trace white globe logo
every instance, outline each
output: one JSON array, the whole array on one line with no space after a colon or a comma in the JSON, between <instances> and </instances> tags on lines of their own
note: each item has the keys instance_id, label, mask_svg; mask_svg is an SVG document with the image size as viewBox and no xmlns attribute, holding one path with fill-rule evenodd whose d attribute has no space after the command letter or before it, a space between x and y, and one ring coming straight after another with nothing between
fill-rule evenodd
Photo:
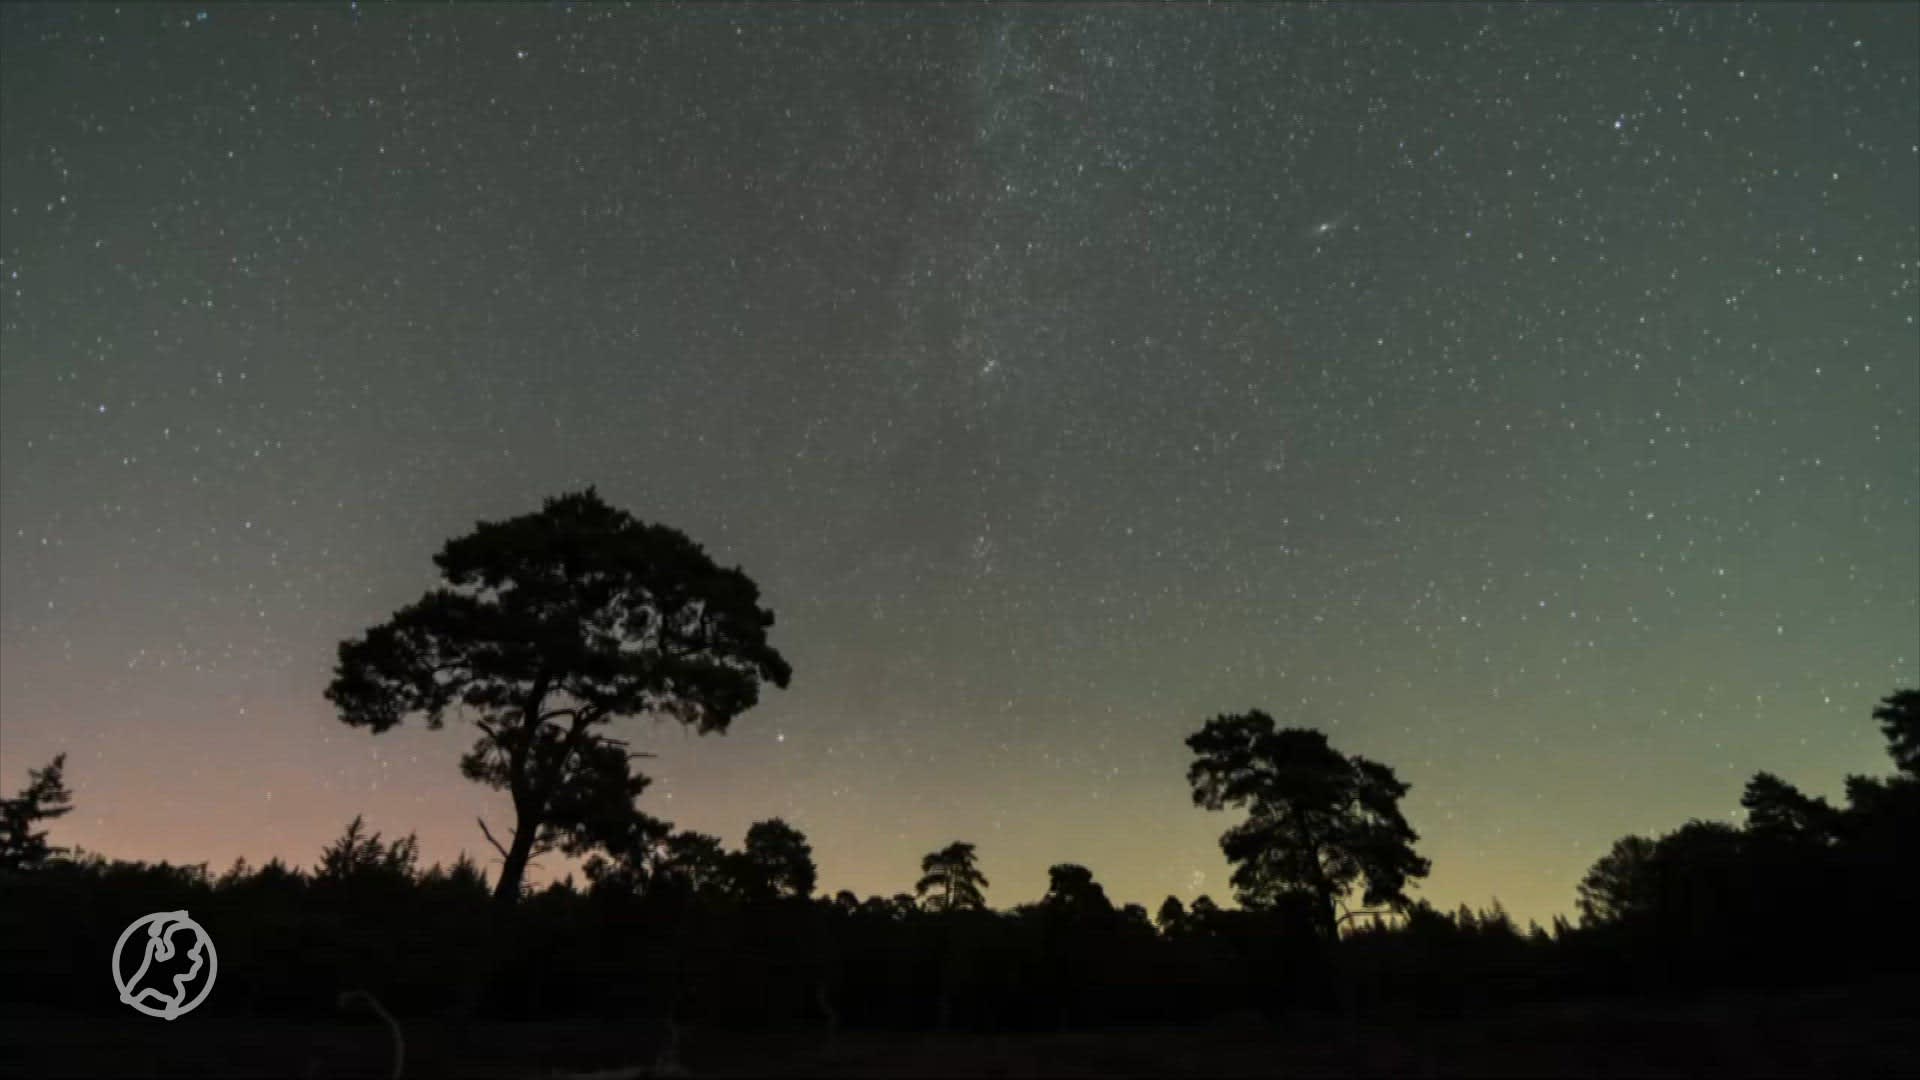
<instances>
[{"instance_id":1,"label":"white globe logo","mask_svg":"<svg viewBox=\"0 0 1920 1080\"><path fill-rule=\"evenodd\" d=\"M134 921L121 933L113 952L113 977L122 1002L147 1015L166 1020L178 1018L201 1004L212 990L217 972L217 955L210 935L183 910L151 913ZM133 954L123 963L123 951ZM198 982L197 992L190 988Z\"/></svg>"}]
</instances>

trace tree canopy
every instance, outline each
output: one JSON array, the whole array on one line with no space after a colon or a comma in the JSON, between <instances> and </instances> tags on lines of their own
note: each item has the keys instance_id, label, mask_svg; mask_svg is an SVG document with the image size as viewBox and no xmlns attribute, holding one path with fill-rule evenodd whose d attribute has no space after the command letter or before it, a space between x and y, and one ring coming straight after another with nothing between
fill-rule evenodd
<instances>
[{"instance_id":1,"label":"tree canopy","mask_svg":"<svg viewBox=\"0 0 1920 1080\"><path fill-rule=\"evenodd\" d=\"M1255 709L1243 715L1218 715L1185 742L1197 757L1187 773L1195 803L1211 810L1246 808L1249 816L1222 836L1221 847L1235 870L1231 880L1244 907L1271 908L1293 899L1311 899L1318 931L1330 939L1338 933L1334 905L1356 887L1362 887L1365 904L1405 905L1407 883L1428 873L1430 863L1412 850L1418 837L1399 811L1398 801L1410 790L1388 767L1359 756L1348 757L1331 748L1324 734L1308 729L1278 729L1270 715Z\"/></svg>"},{"instance_id":2,"label":"tree canopy","mask_svg":"<svg viewBox=\"0 0 1920 1080\"><path fill-rule=\"evenodd\" d=\"M1592 925L1621 921L1651 910L1656 899L1657 883L1653 866L1656 843L1642 836L1630 835L1616 840L1611 849L1592 866L1577 887L1577 904L1584 923Z\"/></svg>"},{"instance_id":3,"label":"tree canopy","mask_svg":"<svg viewBox=\"0 0 1920 1080\"><path fill-rule=\"evenodd\" d=\"M1161 934L1167 936L1174 936L1185 930L1189 916L1184 905L1176 896L1168 895L1162 902L1157 910L1154 921Z\"/></svg>"},{"instance_id":4,"label":"tree canopy","mask_svg":"<svg viewBox=\"0 0 1920 1080\"><path fill-rule=\"evenodd\" d=\"M766 639L775 616L760 606L758 587L742 570L717 566L701 547L673 528L640 522L588 489L546 500L541 511L490 523L448 542L434 558L445 583L365 634L341 643L334 678L326 693L345 723L382 733L415 714L437 730L451 709L471 718L480 734L460 765L468 778L511 794L515 820L509 845L486 833L503 860L496 898L517 898L527 863L537 852L569 838L576 844L619 831L647 780L633 773L625 744L600 730L614 718L652 716L677 720L703 733L726 731L732 720L757 703L762 682L786 687L791 668Z\"/></svg>"},{"instance_id":5,"label":"tree canopy","mask_svg":"<svg viewBox=\"0 0 1920 1080\"><path fill-rule=\"evenodd\" d=\"M956 842L924 857L922 863L923 875L914 888L929 910L942 912L985 909L984 889L990 883L976 866L975 844Z\"/></svg>"},{"instance_id":6,"label":"tree canopy","mask_svg":"<svg viewBox=\"0 0 1920 1080\"><path fill-rule=\"evenodd\" d=\"M1888 741L1888 749L1898 769L1909 776L1920 777L1920 689L1901 689L1883 699L1873 711L1872 716L1880 722L1882 731Z\"/></svg>"},{"instance_id":7,"label":"tree canopy","mask_svg":"<svg viewBox=\"0 0 1920 1080\"><path fill-rule=\"evenodd\" d=\"M1750 779L1740 802L1748 812L1748 828L1758 835L1771 839L1800 842L1823 842L1836 827L1838 815L1825 799L1807 796L1795 786L1764 770Z\"/></svg>"},{"instance_id":8,"label":"tree canopy","mask_svg":"<svg viewBox=\"0 0 1920 1080\"><path fill-rule=\"evenodd\" d=\"M1042 908L1067 914L1086 916L1111 915L1114 908L1103 887L1095 880L1091 870L1078 864L1060 863L1049 868L1049 890L1041 901Z\"/></svg>"},{"instance_id":9,"label":"tree canopy","mask_svg":"<svg viewBox=\"0 0 1920 1080\"><path fill-rule=\"evenodd\" d=\"M16 798L0 800L0 870L34 869L66 850L48 844L46 831L33 828L40 822L55 819L72 811L71 795L63 779L65 753L55 756L45 768L29 770L29 782Z\"/></svg>"},{"instance_id":10,"label":"tree canopy","mask_svg":"<svg viewBox=\"0 0 1920 1080\"><path fill-rule=\"evenodd\" d=\"M812 895L816 883L817 871L812 858L812 849L801 832L781 819L776 818L751 824L746 835L744 848L734 858L734 880L744 898L760 900L777 898L806 899Z\"/></svg>"},{"instance_id":11,"label":"tree canopy","mask_svg":"<svg viewBox=\"0 0 1920 1080\"><path fill-rule=\"evenodd\" d=\"M751 824L742 849L730 852L718 837L692 831L676 831L671 824L636 812L629 816L623 834L601 834L583 869L595 890L637 896L673 897L678 899L766 901L811 898L818 875L809 842L800 830L777 817Z\"/></svg>"},{"instance_id":12,"label":"tree canopy","mask_svg":"<svg viewBox=\"0 0 1920 1080\"><path fill-rule=\"evenodd\" d=\"M379 832L367 832L362 817L357 815L348 825L338 839L324 849L314 875L315 881L341 883L366 880L410 881L415 875L418 859L418 837L412 834L384 845Z\"/></svg>"}]
</instances>

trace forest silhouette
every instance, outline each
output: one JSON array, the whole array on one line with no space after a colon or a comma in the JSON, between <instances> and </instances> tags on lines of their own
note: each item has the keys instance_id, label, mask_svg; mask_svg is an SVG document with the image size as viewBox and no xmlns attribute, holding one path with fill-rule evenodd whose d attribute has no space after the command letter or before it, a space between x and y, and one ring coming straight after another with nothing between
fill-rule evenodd
<instances>
[{"instance_id":1,"label":"forest silhouette","mask_svg":"<svg viewBox=\"0 0 1920 1080\"><path fill-rule=\"evenodd\" d=\"M716 736L793 672L768 639L775 620L744 570L722 567L677 530L639 522L586 489L450 541L436 557L443 583L341 649L328 696L343 722L378 734L410 720L473 729L461 772L509 797L511 824L478 826L501 862L494 874L469 857L423 868L414 836L390 837L356 817L307 869L280 860L225 869L125 861L54 846L48 832L86 793L68 790L64 757L31 772L25 789L0 803L0 958L8 1007L99 1017L121 1009L104 977L103 952L130 921L155 910L190 910L220 941L220 986L202 1011L237 1019L338 1019L346 993L398 1020L464 1024L569 1019L754 1030L1030 1032L1334 1018L1350 1025L1398 1017L1466 1019L1500 1007L1624 997L1651 1000L1731 989L1774 992L1920 977L1920 948L1905 924L1920 907L1920 690L1897 689L1872 708L1894 763L1890 776L1850 776L1838 807L1764 771L1746 784L1744 825L1691 820L1658 837L1621 837L1577 884L1578 921L1520 927L1501 909L1443 911L1410 894L1431 867L1399 805L1409 788L1388 765L1340 753L1320 731L1282 727L1259 709L1207 719L1186 741L1195 807L1222 814L1235 906L1167 897L1155 911L1110 900L1092 868L1062 862L1043 881L1002 882L1003 891L1037 898L999 909L989 904L991 852L959 839L900 871L904 891L890 896L820 895L808 837L776 817L753 823L737 847L646 814L641 757L607 731L620 717L663 717ZM534 889L524 875L531 859L554 849L581 859L582 875Z\"/></svg>"}]
</instances>

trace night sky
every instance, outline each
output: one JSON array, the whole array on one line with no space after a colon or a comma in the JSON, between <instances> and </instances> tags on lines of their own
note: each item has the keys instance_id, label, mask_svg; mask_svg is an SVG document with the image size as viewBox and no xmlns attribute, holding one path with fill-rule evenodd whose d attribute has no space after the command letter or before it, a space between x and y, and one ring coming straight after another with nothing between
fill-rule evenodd
<instances>
[{"instance_id":1,"label":"night sky","mask_svg":"<svg viewBox=\"0 0 1920 1080\"><path fill-rule=\"evenodd\" d=\"M1216 837L1236 819L1191 806L1183 740L1213 714L1259 708L1396 768L1433 874L1415 895L1546 920L1615 837L1703 818L1737 821L1745 778L1763 768L1832 798L1848 772L1890 772L1870 709L1920 668L1920 5L813 7L0 6L0 532L0 788L64 749L77 807L52 838L120 858L308 863L356 812L390 836L418 830L428 860L489 854L473 818L506 823L507 799L458 776L469 733L347 729L322 697L337 647L437 583L431 556L446 539L587 484L642 519L674 525L759 581L795 678L717 738L646 720L614 725L656 753L645 810L737 845L750 821L782 815L811 837L825 890L907 891L925 853L959 838L977 843L995 907L1038 899L1051 862L1085 863L1118 902L1232 895Z\"/></svg>"}]
</instances>

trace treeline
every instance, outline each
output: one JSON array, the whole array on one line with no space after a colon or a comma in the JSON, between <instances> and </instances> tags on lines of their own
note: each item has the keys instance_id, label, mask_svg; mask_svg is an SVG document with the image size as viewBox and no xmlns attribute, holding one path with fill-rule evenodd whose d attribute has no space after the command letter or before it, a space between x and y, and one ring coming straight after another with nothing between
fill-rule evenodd
<instances>
[{"instance_id":1,"label":"treeline","mask_svg":"<svg viewBox=\"0 0 1920 1080\"><path fill-rule=\"evenodd\" d=\"M1593 866L1578 887L1578 904L1593 948L1631 959L1622 981L1698 980L1702 971L1719 981L1764 985L1854 976L1885 969L1915 970L1920 947L1909 927L1914 912L1920 911L1920 718L1920 690L1903 690L1884 699L1874 711L1898 772L1889 777L1848 776L1843 808L1807 795L1776 775L1762 771L1749 781L1740 801L1747 814L1744 828L1717 821L1691 821L1658 838L1624 836Z\"/></svg>"},{"instance_id":2,"label":"treeline","mask_svg":"<svg viewBox=\"0 0 1920 1080\"><path fill-rule=\"evenodd\" d=\"M724 877L697 888L663 880L637 892L609 883L555 883L503 911L491 901L487 879L472 861L419 869L410 838L387 843L354 825L313 870L239 864L226 871L81 857L0 875L0 954L11 977L0 994L10 1005L101 1013L121 1009L106 981L107 958L120 929L150 911L186 909L214 936L220 957L218 986L203 1013L294 1017L334 1015L342 991L367 989L400 1016L672 1018L713 1024L1037 1029L1127 1023L1185 1023L1253 1009L1267 1015L1343 1007L1331 963L1352 963L1359 1007L1441 1009L1509 996L1521 967L1534 982L1550 978L1578 931L1524 933L1499 912L1447 914L1418 902L1396 926L1359 927L1328 957L1312 927L1285 912L1222 909L1205 899L1164 905L1158 926L1139 905L1114 906L1084 867L1055 866L1044 896L1008 910L941 906L935 896L756 896Z\"/></svg>"},{"instance_id":3,"label":"treeline","mask_svg":"<svg viewBox=\"0 0 1920 1080\"><path fill-rule=\"evenodd\" d=\"M229 1014L312 1016L333 1013L341 991L368 989L400 1016L656 1017L715 1024L1026 1029L1201 1021L1238 1012L1468 1013L1505 1003L1587 995L1829 983L1920 970L1920 956L1905 923L1920 905L1914 877L1920 786L1911 745L1920 691L1900 691L1877 709L1901 772L1886 778L1850 777L1845 807L1833 807L1764 772L1747 784L1745 826L1693 821L1658 839L1622 838L1579 883L1580 924L1517 927L1502 910L1442 912L1419 900L1348 919L1329 940L1316 895L1300 889L1236 909L1168 897L1152 918L1139 904L1114 905L1087 867L1055 865L1035 900L999 912L986 907L987 880L974 847L958 843L926 856L913 891L886 897L816 896L811 852L801 832L778 820L755 824L741 848L656 823L643 857L590 859L584 884L570 878L502 906L473 860L421 869L413 837L387 841L355 820L310 870L239 863L227 871L62 856L29 827L8 832L32 849L0 872L0 952L7 1003L94 1012L121 1008L103 985L112 941L131 920L155 910L186 909L214 935L220 954L219 987L204 1009ZM66 806L57 765L5 808L16 823Z\"/></svg>"}]
</instances>

